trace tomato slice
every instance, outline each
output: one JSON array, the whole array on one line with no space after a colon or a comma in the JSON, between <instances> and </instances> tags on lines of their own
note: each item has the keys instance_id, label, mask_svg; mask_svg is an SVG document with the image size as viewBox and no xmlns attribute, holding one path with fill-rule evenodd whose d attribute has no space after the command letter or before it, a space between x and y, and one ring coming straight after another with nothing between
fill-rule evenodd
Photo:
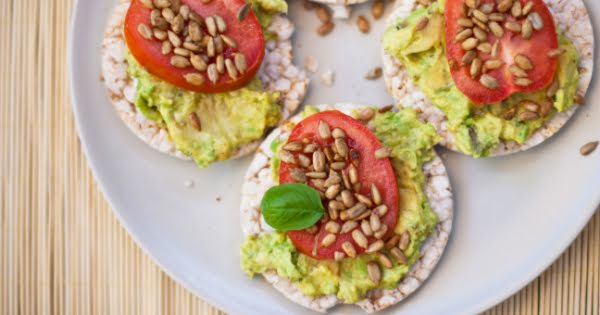
<instances>
[{"instance_id":1,"label":"tomato slice","mask_svg":"<svg viewBox=\"0 0 600 315\"><path fill-rule=\"evenodd\" d=\"M455 0L447 0L445 7L446 40L447 56L454 81L461 92L477 104L486 104L500 102L516 92L532 92L537 91L549 85L554 78L557 67L557 57L548 57L548 52L558 48L558 39L552 14L542 0L506 0L502 1L488 0L475 1ZM463 59L466 53L461 40L457 41L457 34L470 28L474 33L474 27L469 27L464 19L481 21L474 15L468 12L474 12L472 8L467 6L466 2L471 3L475 2L479 4L478 8L480 12L491 7L493 11L486 14L488 21L481 26L487 27L487 41L481 36L477 39L475 35L469 36L478 40L478 44L489 43L486 50L472 49L477 53L477 57L484 64L489 60L497 60L502 61L503 65L494 69L488 69L483 79L483 69L472 78L471 73L472 62L467 60L466 65ZM514 58L520 55L525 56L533 67L528 67L517 76L511 66L518 66ZM526 39L523 31L519 32L513 27L518 26L522 31L525 27L525 23L532 23L532 32L530 38ZM495 22L503 31L495 34L491 25L493 21L489 19L492 14L497 18L504 18ZM498 41L498 48L497 53L495 57L487 50ZM511 3L516 7L517 18L511 13L512 9ZM531 7L526 16L522 14L527 5ZM504 2L510 4L504 8L499 5ZM499 12L507 7L509 9L505 13ZM508 25L514 26L508 29Z\"/></svg>"},{"instance_id":2,"label":"tomato slice","mask_svg":"<svg viewBox=\"0 0 600 315\"><path fill-rule=\"evenodd\" d=\"M381 239L385 240L391 236L398 220L399 202L399 196L396 178L389 158L381 159L375 159L375 150L382 148L381 143L367 127L353 118L338 111L324 111L307 118L296 125L287 142L308 140L322 148L333 146L333 137L325 140L320 137L318 131L318 125L322 121L328 124L331 129L340 128L345 132L349 150L355 150L358 154L359 160L357 168L358 180L361 185L359 193L371 198L371 185L375 184L382 197L382 201L388 208L387 213L381 217L381 223L387 225L388 229ZM297 248L299 252L317 259L333 259L335 251L342 252L342 244L348 241L352 243L358 255L365 251L352 238L351 231L346 233L338 233L334 243L326 247L318 246L328 233L325 229L325 222L316 222L317 232L311 235L307 230L289 231L288 236ZM295 181L289 171L300 166L282 161L279 172L281 183L290 183ZM347 172L352 159L348 158L343 172ZM377 240L374 236L367 237L369 244ZM312 180L308 180L307 185L314 187ZM342 225L343 221L339 219L335 221ZM299 153L293 153L297 157ZM327 210L327 204L323 205Z\"/></svg>"},{"instance_id":3,"label":"tomato slice","mask_svg":"<svg viewBox=\"0 0 600 315\"><path fill-rule=\"evenodd\" d=\"M192 65L182 67L175 67L171 62L175 55L173 51L165 55L162 51L162 45L165 40L158 40L155 36L150 39L145 38L139 30L141 23L151 28L151 9L146 7L140 0L133 0L129 8L125 20L124 35L129 50L138 62L150 73L167 82L187 90L206 93L216 93L234 90L244 86L255 76L261 65L264 55L265 45L263 31L256 16L252 9L242 21L237 20L237 13L246 2L245 0L213 0L208 3L204 3L200 0L181 0L181 5L185 4L203 19L201 27L203 37L210 36L205 21L206 16L221 16L226 25L226 30L222 33L235 41L235 48L225 44L222 54L225 60L229 60L235 65L235 55L240 54L245 57L246 69L239 70L236 78L231 77L226 70L218 74L218 79L214 83L209 79L207 71L196 70ZM205 42L199 40L191 43L201 46L200 50L193 54L208 56ZM193 74L201 76L201 82L186 80L186 76ZM216 56L206 58L206 64L216 63ZM185 42L185 36L179 35L180 41Z\"/></svg>"}]
</instances>

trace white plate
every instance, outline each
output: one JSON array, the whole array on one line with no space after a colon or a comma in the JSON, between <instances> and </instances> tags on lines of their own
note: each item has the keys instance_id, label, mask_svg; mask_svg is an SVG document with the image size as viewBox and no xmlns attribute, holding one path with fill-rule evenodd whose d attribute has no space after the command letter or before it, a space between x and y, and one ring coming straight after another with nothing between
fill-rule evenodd
<instances>
[{"instance_id":1,"label":"white plate","mask_svg":"<svg viewBox=\"0 0 600 315\"><path fill-rule=\"evenodd\" d=\"M99 80L101 40L105 23L115 1L79 0L76 5L71 36L70 55L71 84L76 121L87 158L103 192L122 223L141 247L171 276L193 292L226 311L239 314L300 313L307 311L284 298L261 279L249 280L239 268L239 246L243 239L239 225L239 193L243 174L250 159L220 163L200 171L192 162L184 162L159 153L139 141L119 119L111 107L103 85ZM438 268L415 295L390 310L405 314L462 314L479 312L505 299L536 277L563 251L582 229L600 202L600 150L587 157L580 156L579 147L588 141L600 139L600 88L594 79L587 97L588 102L558 135L535 149L509 157L478 160L448 152L446 160L456 194L456 218L450 243ZM335 31L324 39L316 36L317 23L313 13L302 11L300 1L291 4L291 18L297 22L298 61L308 54L316 56L320 63L319 70L334 69L336 74L335 87L323 87L316 76L306 103L343 102L388 104L392 101L385 91L383 81L370 82L363 80L364 73L379 64L379 39L383 29L382 21L377 22L368 36L358 33L354 22L337 21ZM600 2L586 1L595 21L600 17ZM335 313L363 313L357 308L335 308ZM191 179L196 183L192 189L185 188L183 182ZM367 5L359 11L370 18Z\"/></svg>"}]
</instances>

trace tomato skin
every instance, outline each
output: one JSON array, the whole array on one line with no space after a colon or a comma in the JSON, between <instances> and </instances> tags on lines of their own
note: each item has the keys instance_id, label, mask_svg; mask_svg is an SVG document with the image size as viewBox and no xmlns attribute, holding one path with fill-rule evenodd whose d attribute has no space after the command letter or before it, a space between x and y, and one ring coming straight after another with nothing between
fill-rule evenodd
<instances>
[{"instance_id":1,"label":"tomato skin","mask_svg":"<svg viewBox=\"0 0 600 315\"><path fill-rule=\"evenodd\" d=\"M388 230L382 239L387 239L392 235L398 219L399 205L399 193L395 174L389 159L376 160L373 153L382 146L380 142L368 128L357 120L338 111L332 110L318 113L307 118L296 125L287 141L300 141L307 138L321 146L328 146L334 143L332 139L324 140L319 137L317 127L320 121L326 122L332 129L338 127L343 129L346 134L349 148L359 151L361 163L357 166L359 181L363 185L359 193L371 197L371 183L375 183L381 193L383 202L388 206L388 212L381 219L382 223L388 225ZM363 248L359 247L352 238L351 233L339 233L335 242L327 247L318 247L317 254L313 256L313 247L316 240L319 245L328 232L324 230L325 225L320 222L316 223L318 230L317 234L311 234L304 230L287 232L289 237L296 247L298 251L308 256L318 259L333 259L335 251L343 252L341 247L344 242L349 241L354 245L358 255L364 252ZM287 183L294 182L289 173L289 168L298 167L281 161L279 173L280 177L280 183ZM373 237L368 237L369 244L377 240ZM342 220L337 220L338 224L343 225ZM325 209L328 205L324 204Z\"/></svg>"},{"instance_id":2,"label":"tomato skin","mask_svg":"<svg viewBox=\"0 0 600 315\"><path fill-rule=\"evenodd\" d=\"M498 59L503 61L505 65L498 69L492 70L487 73L496 79L500 87L496 89L488 89L479 82L479 78L471 78L468 66L461 66L451 67L451 72L455 83L461 92L477 105L495 103L502 101L517 92L534 92L546 87L553 81L556 71L558 58L547 56L548 51L558 48L558 39L552 14L542 0L515 0L520 1L523 6L530 1L534 3L531 12L538 12L544 24L543 29L539 31L534 30L531 38L527 41L520 35L504 29L504 35L499 39L501 48ZM446 41L447 57L450 65L460 65L465 52L459 43L455 42L455 38L461 27L456 21L463 15L462 10L463 0L447 0L445 7ZM528 57L534 64L534 68L526 73L533 83L526 87L515 85L515 79L507 68L514 63L513 57L518 54L522 54ZM488 42L493 45L497 38L488 32ZM483 61L491 59L491 55L479 53L479 57L483 55ZM488 3L496 4L495 0L481 0L481 4ZM507 21L517 21L510 14L509 9Z\"/></svg>"},{"instance_id":3,"label":"tomato skin","mask_svg":"<svg viewBox=\"0 0 600 315\"><path fill-rule=\"evenodd\" d=\"M142 66L150 73L163 80L184 89L197 92L210 93L220 93L238 89L248 84L254 77L260 68L264 57L265 49L265 43L263 31L252 9L243 21L238 21L236 16L240 7L245 4L245 0L213 0L206 5L199 0L181 0L181 4L186 4L195 12L204 17L215 15L219 15L225 20L228 30L224 33L235 40L238 46L234 51L229 47L223 52L226 58L230 56L235 52L239 52L245 55L247 63L247 71L240 75L234 80L226 74L222 74L217 82L213 83L207 78L206 71L202 73L205 79L202 85L192 85L185 80L184 75L191 73L199 73L193 67L179 68L170 65L170 59L174 54L163 55L161 41L155 39L147 40L138 32L138 26L142 23L151 26L150 17L151 10L145 7L140 0L132 0L125 19L124 28L124 36L129 50L138 62ZM202 26L203 33L207 35L206 26Z\"/></svg>"}]
</instances>

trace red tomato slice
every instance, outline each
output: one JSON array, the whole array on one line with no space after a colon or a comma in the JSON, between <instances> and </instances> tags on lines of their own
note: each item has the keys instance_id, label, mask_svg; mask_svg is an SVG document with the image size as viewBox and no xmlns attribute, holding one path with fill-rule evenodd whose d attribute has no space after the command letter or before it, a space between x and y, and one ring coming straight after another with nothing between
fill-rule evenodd
<instances>
[{"instance_id":1,"label":"red tomato slice","mask_svg":"<svg viewBox=\"0 0 600 315\"><path fill-rule=\"evenodd\" d=\"M137 29L141 23L151 26L151 10L143 5L140 0L133 0L128 10L125 20L124 35L129 50L135 58L147 71L161 79L179 87L192 91L208 93L216 93L234 90L244 86L253 78L259 69L263 59L265 47L263 31L256 16L252 9L243 21L238 21L237 12L247 2L243 0L213 0L206 4L199 0L181 0L181 3L187 5L204 19L209 16L219 15L223 18L227 26L226 30L223 34L233 39L237 44L237 48L227 47L222 51L225 58L231 58L234 53L241 53L246 57L247 70L234 79L228 75L226 70L215 83L210 81L206 71L202 72L204 82L200 85L195 85L188 82L184 76L190 73L200 73L191 66L180 68L171 65L172 52L166 55L162 55L162 42L155 38L145 39ZM202 29L203 34L209 34L203 22ZM214 63L216 58L209 58L207 64Z\"/></svg>"},{"instance_id":2,"label":"red tomato slice","mask_svg":"<svg viewBox=\"0 0 600 315\"><path fill-rule=\"evenodd\" d=\"M465 28L458 24L458 20L465 17L464 12L465 0L446 0L445 10L447 58L451 66L451 72L455 83L461 92L477 104L486 104L500 102L516 92L532 92L537 91L549 85L554 78L557 67L557 58L547 56L548 52L559 47L553 17L549 10L542 0L514 0L520 2L523 8L530 1L533 5L529 14L537 13L543 23L543 27L539 30L534 30L530 39L526 39L519 33L514 33L505 28L505 23L509 21L523 24L527 17L521 16L517 18L511 15L511 9L504 13L505 21L498 22L505 32L501 38L495 37L489 29L487 41L491 46L499 39L499 52L497 57L493 58L491 54L477 51L478 58L484 62L491 59L500 59L505 64L496 70L488 70L487 74L497 80L498 88L493 89L483 86L479 76L471 78L469 65L462 65L462 60L465 52L460 43L456 41L456 35ZM515 64L514 57L520 54L526 56L533 65L532 69L526 71L527 78L531 80L531 84L525 86L517 84L517 79L509 70L509 66ZM494 8L493 13L498 13L498 6L494 0L480 0L481 4L492 4Z\"/></svg>"},{"instance_id":3,"label":"red tomato slice","mask_svg":"<svg viewBox=\"0 0 600 315\"><path fill-rule=\"evenodd\" d=\"M362 185L360 193L371 198L371 184L375 184L381 193L383 202L388 207L388 211L381 219L382 224L388 225L387 231L382 239L387 239L392 235L398 219L399 203L399 195L396 177L389 159L375 159L374 152L383 146L376 137L366 126L349 116L337 111L324 111L307 118L296 125L287 141L300 141L308 139L322 147L333 145L333 139L323 140L318 135L318 125L320 121L326 122L332 130L337 127L341 128L346 134L349 150L355 149L359 154L360 160L357 168L359 181ZM318 246L315 256L313 252L314 244L321 244L322 239L328 234L324 229L325 225L318 221L316 225L319 231L315 234L311 234L304 230L287 232L299 252L317 259L332 259L336 251L343 252L342 244L349 240L355 247L357 255L363 253L364 249L357 245L353 239L350 232L337 234L337 239L333 244L327 247ZM290 168L298 167L298 165L285 163L282 160L279 171L281 184L294 182L289 172ZM377 240L373 237L368 237L369 244ZM350 164L350 160L346 160L347 165L343 172L345 172ZM343 224L342 220L337 220L338 223ZM309 180L308 185L312 185Z\"/></svg>"}]
</instances>

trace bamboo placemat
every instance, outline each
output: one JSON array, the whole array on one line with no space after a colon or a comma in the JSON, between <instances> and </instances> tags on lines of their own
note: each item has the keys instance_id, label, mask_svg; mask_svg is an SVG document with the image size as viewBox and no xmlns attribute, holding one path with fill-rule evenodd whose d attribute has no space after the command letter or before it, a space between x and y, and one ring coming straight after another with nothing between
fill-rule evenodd
<instances>
[{"instance_id":1,"label":"bamboo placemat","mask_svg":"<svg viewBox=\"0 0 600 315\"><path fill-rule=\"evenodd\" d=\"M0 0L0 95L1 203L1 258L0 314L92 313L100 314L216 314L220 312L178 285L162 272L133 242L116 219L98 189L83 156L74 125L67 82L66 60L67 32L73 5L73 0ZM600 314L600 214L597 213L571 247L546 272L517 294L491 310L488 314Z\"/></svg>"}]
</instances>

